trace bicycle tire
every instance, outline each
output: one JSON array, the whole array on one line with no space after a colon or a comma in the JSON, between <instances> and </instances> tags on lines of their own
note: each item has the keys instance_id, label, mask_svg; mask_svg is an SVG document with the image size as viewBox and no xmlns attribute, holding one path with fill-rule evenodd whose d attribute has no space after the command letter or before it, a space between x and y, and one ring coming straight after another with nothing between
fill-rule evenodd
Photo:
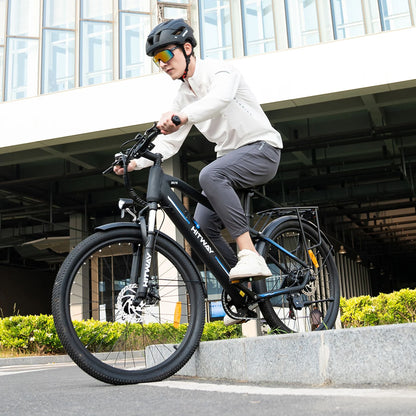
<instances>
[{"instance_id":1,"label":"bicycle tire","mask_svg":"<svg viewBox=\"0 0 416 416\"><path fill-rule=\"evenodd\" d=\"M259 307L266 322L273 333L309 332L307 331L329 329L334 326L337 316L339 307L340 293L339 279L337 267L329 246L323 239L321 244L312 250L319 264L319 268L313 268L314 281L310 283L307 289L302 291L297 295L307 304L299 310L289 307L290 303L288 295L282 295L260 302ZM284 253L268 242L261 242L258 246L259 253L264 257L273 275L267 278L253 283L255 293L262 293L296 285L295 278L297 274L302 275L301 266ZM274 227L269 228L266 236L306 262L307 250L304 246L298 219L290 219L279 223ZM319 235L316 229L304 220L303 227L308 247L318 244ZM279 263L285 265L290 272L288 277L275 265ZM319 323L315 325L311 314L316 305L319 312L313 312L319 319Z\"/></svg>"},{"instance_id":2,"label":"bicycle tire","mask_svg":"<svg viewBox=\"0 0 416 416\"><path fill-rule=\"evenodd\" d=\"M151 268L152 295L140 311L131 305L134 289L129 282L133 247L138 247L143 243L139 229L120 228L111 230L96 232L83 241L71 251L58 272L52 295L52 309L57 333L66 351L76 364L88 374L109 384L131 384L163 380L172 375L185 365L199 344L205 320L204 311L204 296L200 279L193 264L175 243L161 233L156 240ZM122 290L118 290L122 284L126 284ZM107 291L106 285L113 287Z\"/></svg>"}]
</instances>

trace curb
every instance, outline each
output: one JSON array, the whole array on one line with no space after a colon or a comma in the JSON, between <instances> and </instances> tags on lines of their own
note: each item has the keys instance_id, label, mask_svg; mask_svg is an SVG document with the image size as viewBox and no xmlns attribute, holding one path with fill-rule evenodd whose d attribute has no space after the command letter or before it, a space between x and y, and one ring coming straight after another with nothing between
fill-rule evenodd
<instances>
[{"instance_id":1,"label":"curb","mask_svg":"<svg viewBox=\"0 0 416 416\"><path fill-rule=\"evenodd\" d=\"M342 386L361 385L416 386L416 323L333 330L316 332L291 334L206 342L202 343L194 355L184 368L177 374L202 378L267 383L310 386L325 385Z\"/></svg>"},{"instance_id":2,"label":"curb","mask_svg":"<svg viewBox=\"0 0 416 416\"><path fill-rule=\"evenodd\" d=\"M49 356L36 356L18 357L4 358L0 358L0 367L6 366L29 365L54 364L57 363L65 363L72 362L72 360L69 356L65 355L51 355Z\"/></svg>"}]
</instances>

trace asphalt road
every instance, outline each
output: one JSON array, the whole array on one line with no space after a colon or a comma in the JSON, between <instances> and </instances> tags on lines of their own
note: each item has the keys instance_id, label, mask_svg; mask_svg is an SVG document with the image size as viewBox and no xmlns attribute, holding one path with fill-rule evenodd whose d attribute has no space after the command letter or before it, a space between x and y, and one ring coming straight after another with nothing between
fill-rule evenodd
<instances>
[{"instance_id":1,"label":"asphalt road","mask_svg":"<svg viewBox=\"0 0 416 416\"><path fill-rule=\"evenodd\" d=\"M21 365L0 367L0 415L101 415L147 415L151 416L202 415L247 416L265 414L292 416L307 415L343 415L347 416L416 415L416 389L372 388L333 388L327 387L303 388L217 382L174 377L158 383L124 386L112 386L101 383L87 375L70 362L61 364Z\"/></svg>"}]
</instances>

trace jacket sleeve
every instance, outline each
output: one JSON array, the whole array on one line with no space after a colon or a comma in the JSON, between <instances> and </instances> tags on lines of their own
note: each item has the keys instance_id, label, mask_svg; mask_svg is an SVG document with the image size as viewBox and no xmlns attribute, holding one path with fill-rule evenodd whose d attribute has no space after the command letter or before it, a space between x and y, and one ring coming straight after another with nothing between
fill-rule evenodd
<instances>
[{"instance_id":1,"label":"jacket sleeve","mask_svg":"<svg viewBox=\"0 0 416 416\"><path fill-rule=\"evenodd\" d=\"M188 121L190 124L194 124L208 120L216 117L231 103L235 96L240 82L240 74L235 69L223 67L214 72L208 92L204 97L188 105L181 110L188 116Z\"/></svg>"}]
</instances>

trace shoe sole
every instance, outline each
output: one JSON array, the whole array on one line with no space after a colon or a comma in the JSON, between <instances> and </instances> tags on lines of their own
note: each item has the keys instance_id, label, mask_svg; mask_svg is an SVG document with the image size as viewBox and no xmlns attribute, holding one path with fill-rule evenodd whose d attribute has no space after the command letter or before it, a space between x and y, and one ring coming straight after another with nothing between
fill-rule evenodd
<instances>
[{"instance_id":1,"label":"shoe sole","mask_svg":"<svg viewBox=\"0 0 416 416\"><path fill-rule=\"evenodd\" d=\"M233 325L242 324L248 322L248 320L246 319L236 320L232 320L232 318L229 319L231 320L223 321L224 325L225 326L229 326Z\"/></svg>"},{"instance_id":2,"label":"shoe sole","mask_svg":"<svg viewBox=\"0 0 416 416\"><path fill-rule=\"evenodd\" d=\"M264 279L268 277L272 276L272 274L268 275L264 275L250 276L236 276L230 277L230 281L232 284L237 283L239 283L245 281L255 281Z\"/></svg>"}]
</instances>

